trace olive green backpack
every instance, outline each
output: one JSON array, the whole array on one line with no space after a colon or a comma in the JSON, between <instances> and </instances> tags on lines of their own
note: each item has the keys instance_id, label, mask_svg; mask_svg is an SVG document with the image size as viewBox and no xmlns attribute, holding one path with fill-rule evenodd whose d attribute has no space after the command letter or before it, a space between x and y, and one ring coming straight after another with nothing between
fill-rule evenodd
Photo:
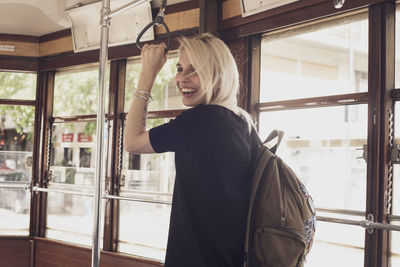
<instances>
[{"instance_id":1,"label":"olive green backpack","mask_svg":"<svg viewBox=\"0 0 400 267\"><path fill-rule=\"evenodd\" d=\"M247 219L246 236L244 249L245 255L244 267L302 267L305 261L305 257L311 248L315 230L316 216L312 199L303 185L292 170L279 157L275 155L276 150L279 145L283 135L282 131L274 130L259 149L257 159L253 168L253 179L249 204L249 210ZM264 144L276 138L278 138L276 145L270 149Z\"/></svg>"}]
</instances>

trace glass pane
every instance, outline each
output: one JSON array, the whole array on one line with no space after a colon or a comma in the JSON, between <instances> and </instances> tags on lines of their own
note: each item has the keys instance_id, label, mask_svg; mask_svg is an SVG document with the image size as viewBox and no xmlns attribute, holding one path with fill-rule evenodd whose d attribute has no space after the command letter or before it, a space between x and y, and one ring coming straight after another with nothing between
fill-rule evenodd
<instances>
[{"instance_id":1,"label":"glass pane","mask_svg":"<svg viewBox=\"0 0 400 267\"><path fill-rule=\"evenodd\" d=\"M366 164L363 158L363 146L366 142L367 132L367 105L347 106L273 112L260 113L260 135L263 140L274 129L281 129L286 133L277 152L278 156L282 157L294 170L307 187L313 197L316 207L357 210L364 211L366 198Z\"/></svg>"},{"instance_id":2,"label":"glass pane","mask_svg":"<svg viewBox=\"0 0 400 267\"><path fill-rule=\"evenodd\" d=\"M0 203L0 235L29 235L29 222L30 200L31 196L30 191L23 189L31 183L32 163L33 135L34 115L35 108L26 106L1 106L0 107Z\"/></svg>"},{"instance_id":3,"label":"glass pane","mask_svg":"<svg viewBox=\"0 0 400 267\"><path fill-rule=\"evenodd\" d=\"M396 40L395 49L396 52L395 53L396 60L395 61L395 68L396 72L395 73L395 86L396 88L400 88L400 52L399 54L400 48L400 6L398 3L396 10L396 31L395 36Z\"/></svg>"},{"instance_id":4,"label":"glass pane","mask_svg":"<svg viewBox=\"0 0 400 267\"><path fill-rule=\"evenodd\" d=\"M96 122L73 122L69 123L57 123L53 125L52 140L52 145L50 163L51 178L48 188L55 190L59 190L93 195L94 190L96 151ZM66 193L52 192L48 194L47 223L46 237L62 240L84 245L91 245L93 224L93 197L85 195L77 195ZM104 156L108 147L104 145ZM102 181L104 190L104 181ZM102 213L104 215L104 206Z\"/></svg>"},{"instance_id":5,"label":"glass pane","mask_svg":"<svg viewBox=\"0 0 400 267\"><path fill-rule=\"evenodd\" d=\"M360 92L366 92L368 83L368 29L367 14L354 18L350 24L348 19L344 22L337 22L322 26L316 25L307 30L301 29L288 33L276 35L264 36L262 43L260 101L263 102L312 97Z\"/></svg>"},{"instance_id":6,"label":"glass pane","mask_svg":"<svg viewBox=\"0 0 400 267\"><path fill-rule=\"evenodd\" d=\"M314 237L313 245L311 251L307 257L307 261L304 267L335 267L339 266L364 267L364 241L365 231L362 227L345 225L318 221L317 225L317 230Z\"/></svg>"},{"instance_id":7,"label":"glass pane","mask_svg":"<svg viewBox=\"0 0 400 267\"><path fill-rule=\"evenodd\" d=\"M72 70L57 72L55 76L55 81L53 111L53 116L67 116L80 115L93 114L97 113L97 106L98 102L97 97L99 88L98 83L98 79L99 71L97 65L89 68L81 68ZM108 102L108 94L109 72L106 72L105 105L105 110L107 110Z\"/></svg>"},{"instance_id":8,"label":"glass pane","mask_svg":"<svg viewBox=\"0 0 400 267\"><path fill-rule=\"evenodd\" d=\"M392 215L400 216L400 165L396 164L393 167L393 190L392 211ZM391 231L391 256L390 258L391 262L391 266L400 266L400 232ZM400 145L400 102L396 102L395 107L395 143ZM393 221L391 224L400 225L400 221Z\"/></svg>"},{"instance_id":9,"label":"glass pane","mask_svg":"<svg viewBox=\"0 0 400 267\"><path fill-rule=\"evenodd\" d=\"M393 267L397 266L400 266L400 232L396 231L390 231L391 241L391 254L390 259L391 265L389 265ZM398 226L400 226L400 221L396 221L391 223Z\"/></svg>"},{"instance_id":10,"label":"glass pane","mask_svg":"<svg viewBox=\"0 0 400 267\"><path fill-rule=\"evenodd\" d=\"M394 214L400 216L400 165L396 164L394 164L393 169L393 191L392 210L392 214ZM394 143L396 144L400 144L400 102L396 102L395 107L395 125L394 123L395 131L395 139Z\"/></svg>"},{"instance_id":11,"label":"glass pane","mask_svg":"<svg viewBox=\"0 0 400 267\"><path fill-rule=\"evenodd\" d=\"M166 63L163 68L158 75L153 86L152 92L153 100L149 104L149 110L163 110L180 109L184 107L181 100L181 96L179 90L176 88L174 79L176 72L176 66L178 59L176 54L174 55L170 55ZM125 106L124 108L125 112L128 112L133 98L133 94L136 89L140 71L140 60L132 60L127 63L127 71L125 95Z\"/></svg>"},{"instance_id":12,"label":"glass pane","mask_svg":"<svg viewBox=\"0 0 400 267\"><path fill-rule=\"evenodd\" d=\"M93 201L93 197L51 192L48 195L47 220L46 237L78 244L83 245L91 246L92 242L94 210ZM60 185L50 185L50 189L73 191L90 194L93 194L93 188L85 188L79 187L79 189L71 185ZM101 222L100 229L103 229L104 223L104 216L101 216ZM101 214L104 214L104 202L103 200ZM103 231L100 230L101 240L103 236ZM102 248L103 243L100 240L99 244Z\"/></svg>"},{"instance_id":13,"label":"glass pane","mask_svg":"<svg viewBox=\"0 0 400 267\"><path fill-rule=\"evenodd\" d=\"M120 219L119 240L118 242L119 246L118 251L122 252L159 260L164 262L168 235L169 223L171 205L154 204L128 201L120 201Z\"/></svg>"},{"instance_id":14,"label":"glass pane","mask_svg":"<svg viewBox=\"0 0 400 267\"><path fill-rule=\"evenodd\" d=\"M393 167L393 190L392 195L393 193L392 206L392 214L399 216L400 216L400 166L397 164L396 163ZM399 139L397 139L397 144L399 144Z\"/></svg>"},{"instance_id":15,"label":"glass pane","mask_svg":"<svg viewBox=\"0 0 400 267\"><path fill-rule=\"evenodd\" d=\"M170 209L175 176L174 153L150 154L132 154L124 151L123 158L123 168L122 173L126 183L121 188L120 195L148 201L168 203L169 204L155 204L125 201L120 201L120 223L119 246L118 251L160 260L164 260L169 225ZM151 128L169 121L169 119L149 119L147 126Z\"/></svg>"},{"instance_id":16,"label":"glass pane","mask_svg":"<svg viewBox=\"0 0 400 267\"><path fill-rule=\"evenodd\" d=\"M151 192L168 193L172 194L175 176L175 172L174 153L148 154L132 154L124 150L123 155L122 173L125 178L125 185L121 190L135 190ZM149 129L167 122L171 119L150 119L146 121Z\"/></svg>"},{"instance_id":17,"label":"glass pane","mask_svg":"<svg viewBox=\"0 0 400 267\"><path fill-rule=\"evenodd\" d=\"M10 99L33 100L36 98L36 80L37 75L32 73L26 73L4 72L0 72L0 98Z\"/></svg>"},{"instance_id":18,"label":"glass pane","mask_svg":"<svg viewBox=\"0 0 400 267\"><path fill-rule=\"evenodd\" d=\"M93 185L95 172L96 142L96 122L77 122L73 123L58 123L53 126L51 160L52 182L55 183L61 183L81 185Z\"/></svg>"}]
</instances>

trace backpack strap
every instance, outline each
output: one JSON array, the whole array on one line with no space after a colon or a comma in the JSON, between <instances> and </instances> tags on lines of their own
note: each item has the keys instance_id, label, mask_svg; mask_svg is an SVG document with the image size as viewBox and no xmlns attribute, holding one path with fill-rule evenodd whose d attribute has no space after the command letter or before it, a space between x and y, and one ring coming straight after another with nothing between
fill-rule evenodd
<instances>
[{"instance_id":1,"label":"backpack strap","mask_svg":"<svg viewBox=\"0 0 400 267\"><path fill-rule=\"evenodd\" d=\"M257 153L257 157L253 167L254 167L253 179L252 181L248 212L246 224L245 240L244 249L244 262L243 267L249 267L248 263L249 257L250 235L252 214L253 212L257 190L261 181L265 167L270 160L275 157L274 155L266 146L262 145Z\"/></svg>"},{"instance_id":2,"label":"backpack strap","mask_svg":"<svg viewBox=\"0 0 400 267\"><path fill-rule=\"evenodd\" d=\"M274 129L268 136L263 143L264 144L265 144L271 141L276 138L278 138L277 141L277 143L271 148L270 149L271 152L275 154L280 144L283 137L284 133L283 131Z\"/></svg>"}]
</instances>

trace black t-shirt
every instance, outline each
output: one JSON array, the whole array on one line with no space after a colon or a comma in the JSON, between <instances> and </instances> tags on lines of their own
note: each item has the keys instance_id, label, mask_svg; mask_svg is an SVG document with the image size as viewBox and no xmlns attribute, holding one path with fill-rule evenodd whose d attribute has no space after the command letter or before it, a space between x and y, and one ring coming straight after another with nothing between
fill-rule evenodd
<instances>
[{"instance_id":1,"label":"black t-shirt","mask_svg":"<svg viewBox=\"0 0 400 267\"><path fill-rule=\"evenodd\" d=\"M251 176L249 171L252 160L252 151L260 142L258 136L253 129L250 134L247 121L224 107L216 105L199 105L183 112L170 122L150 130L150 141L152 146L157 153L169 151L175 152L176 179L174 189L165 267L206 267L241 266L243 261L243 248L251 182Z\"/></svg>"}]
</instances>

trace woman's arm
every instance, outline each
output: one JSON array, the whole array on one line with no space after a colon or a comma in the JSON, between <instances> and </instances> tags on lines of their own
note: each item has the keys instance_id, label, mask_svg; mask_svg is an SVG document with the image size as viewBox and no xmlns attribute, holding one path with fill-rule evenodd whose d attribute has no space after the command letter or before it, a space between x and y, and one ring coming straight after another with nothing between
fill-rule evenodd
<instances>
[{"instance_id":1,"label":"woman's arm","mask_svg":"<svg viewBox=\"0 0 400 267\"><path fill-rule=\"evenodd\" d=\"M142 64L136 93L132 101L128 114L125 127L124 140L124 146L127 151L133 153L153 153L155 152L150 142L148 130L146 132L147 109L148 101L143 97L146 93L150 94L155 78L167 60L167 55L164 53L165 45L166 44L162 43L158 45L144 45L141 54L141 58Z\"/></svg>"}]
</instances>

